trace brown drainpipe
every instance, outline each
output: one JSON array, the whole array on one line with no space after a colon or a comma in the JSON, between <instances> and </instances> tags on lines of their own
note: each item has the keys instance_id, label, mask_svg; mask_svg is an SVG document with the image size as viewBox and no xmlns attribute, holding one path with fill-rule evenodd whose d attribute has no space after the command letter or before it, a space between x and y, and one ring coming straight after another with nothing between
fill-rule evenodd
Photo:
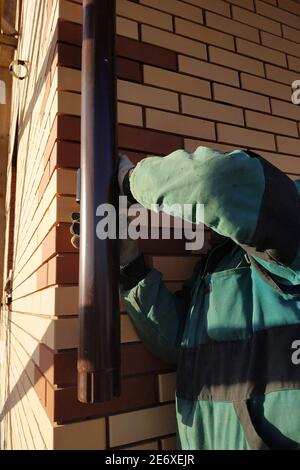
<instances>
[{"instance_id":1,"label":"brown drainpipe","mask_svg":"<svg viewBox=\"0 0 300 470\"><path fill-rule=\"evenodd\" d=\"M117 114L115 61L116 13L115 0L83 0L83 48L82 81L81 194L81 220L79 302L80 336L78 365L78 400L85 403L96 403L110 400L120 395L120 326L118 284L119 261L118 240L99 240L96 235L96 226L100 219L96 215L96 209L100 204L109 203L118 209L118 195L115 175L117 150L116 133Z\"/></svg>"}]
</instances>

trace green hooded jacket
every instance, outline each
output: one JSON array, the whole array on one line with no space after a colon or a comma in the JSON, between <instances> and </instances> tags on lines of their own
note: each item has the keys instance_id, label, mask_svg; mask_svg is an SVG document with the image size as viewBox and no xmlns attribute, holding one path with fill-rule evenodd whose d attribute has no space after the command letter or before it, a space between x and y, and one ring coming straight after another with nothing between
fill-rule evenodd
<instances>
[{"instance_id":1,"label":"green hooded jacket","mask_svg":"<svg viewBox=\"0 0 300 470\"><path fill-rule=\"evenodd\" d=\"M203 223L227 239L196 267L193 277L186 284L182 292L173 294L165 287L160 271L147 269L141 257L122 270L121 294L128 313L142 341L158 357L177 366L176 405L179 447L183 450L300 449L300 214L300 182L294 182L257 154L239 150L226 154L200 146L193 154L179 149L166 157L150 157L143 160L136 166L130 177L130 189L134 199L149 210L156 203L167 213L172 205L190 204L192 209L185 218L193 224ZM198 204L204 204L204 216L196 209Z\"/></svg>"}]
</instances>

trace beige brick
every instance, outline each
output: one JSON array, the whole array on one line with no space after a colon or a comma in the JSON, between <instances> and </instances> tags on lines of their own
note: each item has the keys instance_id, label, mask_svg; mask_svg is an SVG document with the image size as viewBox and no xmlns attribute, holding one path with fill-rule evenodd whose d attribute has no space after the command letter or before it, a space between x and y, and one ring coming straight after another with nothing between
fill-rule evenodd
<instances>
[{"instance_id":1,"label":"beige brick","mask_svg":"<svg viewBox=\"0 0 300 470\"><path fill-rule=\"evenodd\" d=\"M78 286L69 286L67 287L61 287L55 288L55 312L57 316L64 315L78 315ZM53 288L47 290L52 290Z\"/></svg>"},{"instance_id":2,"label":"beige brick","mask_svg":"<svg viewBox=\"0 0 300 470\"><path fill-rule=\"evenodd\" d=\"M102 450L106 449L106 431L105 418L90 420L81 422L63 425L55 425L53 430L54 436L54 441L53 450Z\"/></svg>"},{"instance_id":3,"label":"beige brick","mask_svg":"<svg viewBox=\"0 0 300 470\"><path fill-rule=\"evenodd\" d=\"M265 158L271 163L282 171L286 173L296 173L300 174L300 159L299 157L284 155L284 154L264 152L260 152L261 155Z\"/></svg>"},{"instance_id":4,"label":"beige brick","mask_svg":"<svg viewBox=\"0 0 300 470\"><path fill-rule=\"evenodd\" d=\"M146 124L148 128L160 130L176 134L194 137L201 137L214 140L215 138L215 127L213 123L207 122L202 120L179 115L180 114L174 114L148 109L146 111Z\"/></svg>"},{"instance_id":5,"label":"beige brick","mask_svg":"<svg viewBox=\"0 0 300 470\"><path fill-rule=\"evenodd\" d=\"M291 86L292 82L299 79L299 74L295 72L292 72L282 68L275 66L267 64L266 65L266 75L268 79L279 82L287 84L289 86Z\"/></svg>"},{"instance_id":6,"label":"beige brick","mask_svg":"<svg viewBox=\"0 0 300 470\"><path fill-rule=\"evenodd\" d=\"M206 12L206 24L210 27L231 34L235 36L243 38L259 43L260 41L258 29L253 28L252 26L248 26L245 24L240 23L216 14L210 12ZM219 43L220 46L223 43Z\"/></svg>"},{"instance_id":7,"label":"beige brick","mask_svg":"<svg viewBox=\"0 0 300 470\"><path fill-rule=\"evenodd\" d=\"M294 181L299 181L300 179L299 180L299 175L288 174L289 178Z\"/></svg>"},{"instance_id":8,"label":"beige brick","mask_svg":"<svg viewBox=\"0 0 300 470\"><path fill-rule=\"evenodd\" d=\"M278 136L277 139L278 149L280 153L286 154L299 156L299 139L295 139L286 137Z\"/></svg>"},{"instance_id":9,"label":"beige brick","mask_svg":"<svg viewBox=\"0 0 300 470\"><path fill-rule=\"evenodd\" d=\"M254 0L229 0L230 3L234 4L247 9L254 11Z\"/></svg>"},{"instance_id":10,"label":"beige brick","mask_svg":"<svg viewBox=\"0 0 300 470\"><path fill-rule=\"evenodd\" d=\"M198 22L203 24L203 16L202 9L192 5L187 4L177 0L140 0L140 3L166 12L171 14Z\"/></svg>"},{"instance_id":11,"label":"beige brick","mask_svg":"<svg viewBox=\"0 0 300 470\"><path fill-rule=\"evenodd\" d=\"M218 137L221 142L227 143L231 143L235 145L240 145L244 147L253 148L258 148L264 150L269 150L276 151L275 139L273 135L261 132L236 127L223 124L218 124L217 127L218 133Z\"/></svg>"},{"instance_id":12,"label":"beige brick","mask_svg":"<svg viewBox=\"0 0 300 470\"><path fill-rule=\"evenodd\" d=\"M157 407L109 417L110 448L123 445L142 440L151 439L162 435L166 435L174 433L176 429L176 418L174 405L166 405Z\"/></svg>"},{"instance_id":13,"label":"beige brick","mask_svg":"<svg viewBox=\"0 0 300 470\"><path fill-rule=\"evenodd\" d=\"M124 103L118 103L118 122L122 124L141 126L143 126L143 117L142 108L138 106L131 105Z\"/></svg>"},{"instance_id":14,"label":"beige brick","mask_svg":"<svg viewBox=\"0 0 300 470\"><path fill-rule=\"evenodd\" d=\"M158 441L153 441L145 443L144 443L133 446L122 448L122 452L123 450L138 451L150 451L154 450L154 451L158 450Z\"/></svg>"},{"instance_id":15,"label":"beige brick","mask_svg":"<svg viewBox=\"0 0 300 470\"><path fill-rule=\"evenodd\" d=\"M177 34L190 38L192 38L202 42L214 45L218 45L222 44L222 47L226 49L233 50L235 49L234 44L234 40L232 36L205 27L180 18L175 18L175 30Z\"/></svg>"},{"instance_id":16,"label":"beige brick","mask_svg":"<svg viewBox=\"0 0 300 470\"><path fill-rule=\"evenodd\" d=\"M70 1L62 0L59 3L59 18L80 24L81 24L83 19L83 12L82 7L81 5L77 5Z\"/></svg>"},{"instance_id":17,"label":"beige brick","mask_svg":"<svg viewBox=\"0 0 300 470\"><path fill-rule=\"evenodd\" d=\"M283 36L287 39L291 40L292 41L300 43L300 39L299 30L295 29L285 25L282 25L283 32Z\"/></svg>"},{"instance_id":18,"label":"beige brick","mask_svg":"<svg viewBox=\"0 0 300 470\"><path fill-rule=\"evenodd\" d=\"M26 331L29 330L31 335L38 340L41 340L50 347L55 348L54 343L54 322L47 318L42 318L37 316L21 314L22 313L12 312L11 319L14 324Z\"/></svg>"},{"instance_id":19,"label":"beige brick","mask_svg":"<svg viewBox=\"0 0 300 470\"><path fill-rule=\"evenodd\" d=\"M269 5L262 1L256 0L256 9L257 13L285 24L300 29L299 22L299 18L295 15L278 8ZM285 3L288 0L284 0Z\"/></svg>"},{"instance_id":20,"label":"beige brick","mask_svg":"<svg viewBox=\"0 0 300 470\"><path fill-rule=\"evenodd\" d=\"M204 9L216 12L219 14L230 17L230 8L228 4L221 0L213 0L215 1L207 0L185 0L186 2L200 7Z\"/></svg>"},{"instance_id":21,"label":"beige brick","mask_svg":"<svg viewBox=\"0 0 300 470\"><path fill-rule=\"evenodd\" d=\"M187 96L182 96L182 110L184 114L188 114L208 119L240 125L244 125L244 119L242 110L234 107L216 103L213 101L207 101L205 100Z\"/></svg>"},{"instance_id":22,"label":"beige brick","mask_svg":"<svg viewBox=\"0 0 300 470\"><path fill-rule=\"evenodd\" d=\"M252 12L246 11L245 9L234 6L232 10L234 19L243 23L247 25L251 25L258 29L272 33L281 36L281 28L279 23L269 19L265 17Z\"/></svg>"},{"instance_id":23,"label":"beige brick","mask_svg":"<svg viewBox=\"0 0 300 470\"><path fill-rule=\"evenodd\" d=\"M296 122L264 114L251 111L246 111L246 123L247 127L252 128L259 129L280 134L296 137L298 136L298 130Z\"/></svg>"},{"instance_id":24,"label":"beige brick","mask_svg":"<svg viewBox=\"0 0 300 470\"><path fill-rule=\"evenodd\" d=\"M209 46L210 61L222 65L241 71L247 72L251 71L251 74L258 75L263 77L265 76L263 63L257 60L253 59L234 53L217 48L213 46Z\"/></svg>"},{"instance_id":25,"label":"beige brick","mask_svg":"<svg viewBox=\"0 0 300 470\"><path fill-rule=\"evenodd\" d=\"M289 103L281 101L275 99L271 99L271 103L272 113L276 115L282 116L288 118L293 119L300 122L300 106L297 106L291 103Z\"/></svg>"},{"instance_id":26,"label":"beige brick","mask_svg":"<svg viewBox=\"0 0 300 470\"><path fill-rule=\"evenodd\" d=\"M295 57L288 56L288 65L291 70L296 70L294 71L300 72L300 59L299 59Z\"/></svg>"},{"instance_id":27,"label":"beige brick","mask_svg":"<svg viewBox=\"0 0 300 470\"><path fill-rule=\"evenodd\" d=\"M228 152L232 152L230 151L235 150L234 146L230 145L225 145L218 142L211 143L211 142L200 140L188 139L184 139L184 149L190 152L194 152L199 146L209 147L225 153ZM174 287L173 288L172 282L171 287L173 292L175 292L179 290L177 286L177 283L174 283ZM235 149L240 149L241 147L239 146Z\"/></svg>"},{"instance_id":28,"label":"beige brick","mask_svg":"<svg viewBox=\"0 0 300 470\"><path fill-rule=\"evenodd\" d=\"M130 319L127 315L121 315L121 339L122 343L127 343L140 341L136 333L132 323Z\"/></svg>"},{"instance_id":29,"label":"beige brick","mask_svg":"<svg viewBox=\"0 0 300 470\"><path fill-rule=\"evenodd\" d=\"M57 174L57 193L61 195L74 195L74 197L76 193L77 181L77 174L76 170L60 168L56 170Z\"/></svg>"},{"instance_id":30,"label":"beige brick","mask_svg":"<svg viewBox=\"0 0 300 470\"><path fill-rule=\"evenodd\" d=\"M277 0L264 0L265 2L275 6L277 6Z\"/></svg>"},{"instance_id":31,"label":"beige brick","mask_svg":"<svg viewBox=\"0 0 300 470\"><path fill-rule=\"evenodd\" d=\"M118 83L118 99L124 101L140 104L148 106L159 107L157 108L173 111L178 111L179 109L178 95L176 93L163 90L148 86L138 84L127 81L120 80Z\"/></svg>"},{"instance_id":32,"label":"beige brick","mask_svg":"<svg viewBox=\"0 0 300 470\"><path fill-rule=\"evenodd\" d=\"M138 27L138 23L134 21L125 18L119 17L117 17L117 26L116 24L117 29L117 33L118 35L127 37L138 40L139 38Z\"/></svg>"},{"instance_id":33,"label":"beige brick","mask_svg":"<svg viewBox=\"0 0 300 470\"><path fill-rule=\"evenodd\" d=\"M61 197L61 196L56 198L53 202L54 202L53 207L51 204L51 213L48 213L50 217L54 216L54 222L70 222L70 213L78 211L78 205L75 200L74 197ZM52 225L52 220L50 222L51 224L49 227L53 226Z\"/></svg>"},{"instance_id":34,"label":"beige brick","mask_svg":"<svg viewBox=\"0 0 300 470\"><path fill-rule=\"evenodd\" d=\"M180 37L178 35L159 30L142 24L142 41L148 43L167 48L180 53L189 55L206 60L207 58L207 49L205 45L191 39Z\"/></svg>"},{"instance_id":35,"label":"beige brick","mask_svg":"<svg viewBox=\"0 0 300 470\"><path fill-rule=\"evenodd\" d=\"M167 451L169 451L178 450L176 436L172 437L171 437L164 439L162 439L161 442L162 450Z\"/></svg>"},{"instance_id":36,"label":"beige brick","mask_svg":"<svg viewBox=\"0 0 300 470\"><path fill-rule=\"evenodd\" d=\"M290 0L278 0L278 7L279 7L290 12L296 14L294 15L300 16L300 5L294 1Z\"/></svg>"},{"instance_id":37,"label":"beige brick","mask_svg":"<svg viewBox=\"0 0 300 470\"><path fill-rule=\"evenodd\" d=\"M266 47L252 43L243 39L238 38L236 39L237 47L237 52L241 53L241 54L255 58L259 58L264 61L268 63L273 63L277 65L285 67L286 65L286 56L282 53Z\"/></svg>"},{"instance_id":38,"label":"beige brick","mask_svg":"<svg viewBox=\"0 0 300 470\"><path fill-rule=\"evenodd\" d=\"M271 34L265 32L261 32L261 34L262 44L268 47L276 49L285 53L288 53L295 56L300 57L300 49L299 45L293 42L283 38L280 38ZM300 24L300 19L299 22ZM300 36L300 31L299 34Z\"/></svg>"},{"instance_id":39,"label":"beige brick","mask_svg":"<svg viewBox=\"0 0 300 470\"><path fill-rule=\"evenodd\" d=\"M10 359L10 378L9 383L10 387L10 391L14 397L9 404L13 406L21 401L22 405L19 409L20 412L19 417L22 421L16 425L21 425L26 434L26 443L33 442L28 448L32 450L46 450L45 440L41 430L44 416L37 414L37 410L43 413L44 410L38 397L34 389L31 385L29 377L24 371L25 366L30 367L28 363L20 360L15 349L15 344L12 344ZM15 393L18 389L19 397L17 398ZM30 431L27 429L29 424ZM36 417L40 418L37 421Z\"/></svg>"},{"instance_id":40,"label":"beige brick","mask_svg":"<svg viewBox=\"0 0 300 470\"><path fill-rule=\"evenodd\" d=\"M64 319L58 319L53 321L54 331L54 343L52 347L54 349L73 349L78 347L79 329L79 322L77 318L68 318Z\"/></svg>"},{"instance_id":41,"label":"beige brick","mask_svg":"<svg viewBox=\"0 0 300 470\"><path fill-rule=\"evenodd\" d=\"M261 95L230 87L218 84L213 84L214 95L214 99L217 101L228 103L252 109L266 112L270 112L270 104L268 98Z\"/></svg>"},{"instance_id":42,"label":"beige brick","mask_svg":"<svg viewBox=\"0 0 300 470\"><path fill-rule=\"evenodd\" d=\"M189 74L194 75L200 78L204 78L210 80L227 84L234 86L239 87L239 77L236 71L206 62L202 61L179 55L179 71Z\"/></svg>"},{"instance_id":43,"label":"beige brick","mask_svg":"<svg viewBox=\"0 0 300 470\"><path fill-rule=\"evenodd\" d=\"M260 93L270 97L274 97L282 99L291 102L291 87L277 83L264 79L250 75L242 73L241 75L242 87L243 89L252 91Z\"/></svg>"},{"instance_id":44,"label":"beige brick","mask_svg":"<svg viewBox=\"0 0 300 470\"><path fill-rule=\"evenodd\" d=\"M73 93L67 92L62 91L57 93L57 111L58 113L71 115L80 116L81 114L81 95L77 93Z\"/></svg>"},{"instance_id":45,"label":"beige brick","mask_svg":"<svg viewBox=\"0 0 300 470\"><path fill-rule=\"evenodd\" d=\"M175 398L176 386L176 374L174 373L171 373L167 374L163 374L158 376L159 394L159 398L160 402L169 402L174 400Z\"/></svg>"},{"instance_id":46,"label":"beige brick","mask_svg":"<svg viewBox=\"0 0 300 470\"><path fill-rule=\"evenodd\" d=\"M145 6L131 2L127 0L117 0L117 15L123 16L137 21L143 23L156 26L167 30L172 31L173 27L172 16L167 14Z\"/></svg>"},{"instance_id":47,"label":"beige brick","mask_svg":"<svg viewBox=\"0 0 300 470\"><path fill-rule=\"evenodd\" d=\"M189 76L145 65L144 68L144 82L147 84L158 86L163 88L206 98L211 98L211 94L210 83L207 81Z\"/></svg>"},{"instance_id":48,"label":"beige brick","mask_svg":"<svg viewBox=\"0 0 300 470\"><path fill-rule=\"evenodd\" d=\"M58 67L57 70L57 77L58 89L65 91L70 91L81 92L81 72L78 70L73 69L65 67Z\"/></svg>"}]
</instances>

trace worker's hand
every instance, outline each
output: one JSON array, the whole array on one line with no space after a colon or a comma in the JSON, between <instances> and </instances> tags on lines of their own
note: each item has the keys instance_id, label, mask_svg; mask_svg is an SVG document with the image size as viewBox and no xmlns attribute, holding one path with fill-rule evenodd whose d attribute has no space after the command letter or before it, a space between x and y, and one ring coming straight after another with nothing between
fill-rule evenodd
<instances>
[{"instance_id":1,"label":"worker's hand","mask_svg":"<svg viewBox=\"0 0 300 470\"><path fill-rule=\"evenodd\" d=\"M140 254L139 248L138 241L130 239L120 240L120 266L124 266L128 264L138 257ZM70 230L72 236L71 240L72 246L79 250L80 242L80 213L74 212L72 215L72 222Z\"/></svg>"},{"instance_id":2,"label":"worker's hand","mask_svg":"<svg viewBox=\"0 0 300 470\"><path fill-rule=\"evenodd\" d=\"M118 176L118 178L120 193L122 195L124 194L124 190L123 186L125 177L127 176L130 171L134 168L134 166L130 160L126 155L119 155Z\"/></svg>"},{"instance_id":3,"label":"worker's hand","mask_svg":"<svg viewBox=\"0 0 300 470\"><path fill-rule=\"evenodd\" d=\"M79 249L80 241L80 213L74 212L72 214L72 223L70 229L70 231L72 235L71 242L74 248Z\"/></svg>"},{"instance_id":4,"label":"worker's hand","mask_svg":"<svg viewBox=\"0 0 300 470\"><path fill-rule=\"evenodd\" d=\"M125 240L120 240L120 266L123 267L127 265L133 261L140 256L140 254L139 245L137 240L127 239Z\"/></svg>"},{"instance_id":5,"label":"worker's hand","mask_svg":"<svg viewBox=\"0 0 300 470\"><path fill-rule=\"evenodd\" d=\"M123 267L127 265L140 255L139 246L138 240L134 240L129 237L129 225L134 221L135 217L129 215L128 211L121 210L119 213L119 229L120 239L119 243L120 251L120 266Z\"/></svg>"}]
</instances>

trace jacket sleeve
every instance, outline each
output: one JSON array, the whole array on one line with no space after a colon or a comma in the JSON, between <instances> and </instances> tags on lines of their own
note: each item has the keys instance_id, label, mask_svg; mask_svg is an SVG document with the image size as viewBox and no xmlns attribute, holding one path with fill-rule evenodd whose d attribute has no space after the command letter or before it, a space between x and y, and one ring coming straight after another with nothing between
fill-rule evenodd
<instances>
[{"instance_id":1,"label":"jacket sleeve","mask_svg":"<svg viewBox=\"0 0 300 470\"><path fill-rule=\"evenodd\" d=\"M297 281L300 266L299 257L300 223L300 198L296 184L283 173L260 156L256 154L239 150L227 154L205 147L199 147L193 154L180 149L165 157L150 157L143 160L136 166L130 177L130 187L133 197L146 208L154 210L161 210L167 213L181 217L193 223L203 223L222 235L230 238L273 273L287 278L293 282ZM201 211L197 211L197 204L204 204L204 219Z\"/></svg>"},{"instance_id":2,"label":"jacket sleeve","mask_svg":"<svg viewBox=\"0 0 300 470\"><path fill-rule=\"evenodd\" d=\"M156 270L144 268L144 276L141 267L144 264L143 257L140 257L125 268L121 274L121 289L120 287L121 298L125 306L126 311L132 321L136 331L140 339L151 352L162 360L171 364L176 364L178 352L182 337L186 318L190 302L190 293L193 282L193 278L189 279L184 285L182 290L174 294L169 291L162 280L162 274ZM140 274L136 278L136 273Z\"/></svg>"}]
</instances>

